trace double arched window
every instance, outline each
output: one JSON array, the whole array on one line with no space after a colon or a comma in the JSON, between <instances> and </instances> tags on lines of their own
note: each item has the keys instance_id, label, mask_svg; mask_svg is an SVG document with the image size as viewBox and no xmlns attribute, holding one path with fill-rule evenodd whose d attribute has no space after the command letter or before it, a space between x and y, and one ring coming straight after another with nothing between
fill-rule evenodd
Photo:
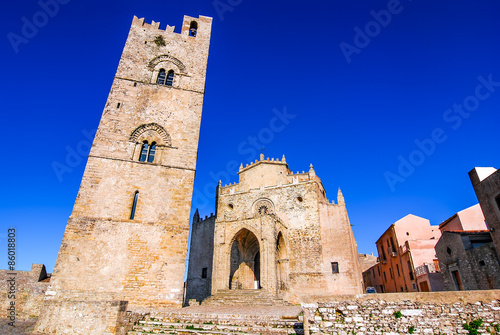
<instances>
[{"instance_id":1,"label":"double arched window","mask_svg":"<svg viewBox=\"0 0 500 335\"><path fill-rule=\"evenodd\" d=\"M173 85L174 77L174 71L169 69L168 74L165 69L161 68L158 74L157 80L156 84L161 85L171 86Z\"/></svg>"},{"instance_id":2,"label":"double arched window","mask_svg":"<svg viewBox=\"0 0 500 335\"><path fill-rule=\"evenodd\" d=\"M142 146L140 155L139 160L141 162L146 162L151 163L154 161L154 157L156 152L156 142L152 142L149 146L148 141L144 141Z\"/></svg>"}]
</instances>

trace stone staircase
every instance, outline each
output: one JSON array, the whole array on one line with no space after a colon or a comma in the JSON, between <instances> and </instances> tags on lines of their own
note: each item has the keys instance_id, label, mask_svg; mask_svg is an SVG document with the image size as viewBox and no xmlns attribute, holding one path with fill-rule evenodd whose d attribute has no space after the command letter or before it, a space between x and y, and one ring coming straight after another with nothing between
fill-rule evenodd
<instances>
[{"instance_id":1,"label":"stone staircase","mask_svg":"<svg viewBox=\"0 0 500 335\"><path fill-rule=\"evenodd\" d=\"M202 305L209 306L239 306L237 305L246 306L289 306L291 305L287 302L274 296L265 290L262 289L258 290L221 290L216 294L202 301Z\"/></svg>"},{"instance_id":2,"label":"stone staircase","mask_svg":"<svg viewBox=\"0 0 500 335\"><path fill-rule=\"evenodd\" d=\"M153 334L284 334L304 334L302 321L302 317L298 313L300 309L294 309L292 313L277 315L272 315L258 314L258 312L242 314L240 311L236 310L231 313L221 313L216 310L210 312L198 313L179 313L173 312L160 315L149 315L138 321L126 335Z\"/></svg>"}]
</instances>

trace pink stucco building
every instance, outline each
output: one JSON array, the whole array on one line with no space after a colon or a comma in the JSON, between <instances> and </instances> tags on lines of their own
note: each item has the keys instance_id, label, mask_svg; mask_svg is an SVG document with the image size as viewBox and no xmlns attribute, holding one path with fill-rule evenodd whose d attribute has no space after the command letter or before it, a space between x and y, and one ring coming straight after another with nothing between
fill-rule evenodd
<instances>
[{"instance_id":1,"label":"pink stucco building","mask_svg":"<svg viewBox=\"0 0 500 335\"><path fill-rule=\"evenodd\" d=\"M432 226L427 219L410 214L392 224L381 236L376 243L380 261L362 274L366 285L376 287L377 292L385 292L440 291L448 289L445 285L435 247L440 239L443 232L466 232L483 231L487 229L481 207L477 204L455 214L437 226Z\"/></svg>"},{"instance_id":2,"label":"pink stucco building","mask_svg":"<svg viewBox=\"0 0 500 335\"><path fill-rule=\"evenodd\" d=\"M441 234L437 226L431 226L429 220L410 214L397 221L388 228L376 242L380 262L370 270L371 274L371 284L380 292L402 292L442 290L439 272L439 266L435 254L434 247Z\"/></svg>"},{"instance_id":3,"label":"pink stucco building","mask_svg":"<svg viewBox=\"0 0 500 335\"><path fill-rule=\"evenodd\" d=\"M439 228L441 232L446 231L457 231L486 230L488 229L485 220L483 213L479 204L476 204L455 214L440 224Z\"/></svg>"}]
</instances>

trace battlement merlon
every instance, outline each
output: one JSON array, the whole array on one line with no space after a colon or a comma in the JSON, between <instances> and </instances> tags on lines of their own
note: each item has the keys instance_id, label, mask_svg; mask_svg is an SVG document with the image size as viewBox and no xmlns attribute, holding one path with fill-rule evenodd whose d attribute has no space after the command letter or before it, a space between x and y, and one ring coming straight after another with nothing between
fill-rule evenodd
<instances>
[{"instance_id":1,"label":"battlement merlon","mask_svg":"<svg viewBox=\"0 0 500 335\"><path fill-rule=\"evenodd\" d=\"M264 159L264 155L262 154L261 153L260 160L255 160L255 162L252 162L243 167L243 164L240 165L239 172L237 172L238 175L258 165L263 164L272 164L281 165L285 166L288 173L291 173L286 162L285 156L283 154L283 157L281 161L279 159L271 158Z\"/></svg>"},{"instance_id":2,"label":"battlement merlon","mask_svg":"<svg viewBox=\"0 0 500 335\"><path fill-rule=\"evenodd\" d=\"M173 89L179 89L187 93L204 94L212 23L212 18L202 16L195 18L185 15L181 33L174 32L174 27L167 26L167 30L161 30L159 22L145 23L145 19L134 16L120 60L111 91L110 98L115 106L119 101L115 102L117 95L112 93L123 92L123 85L128 86L126 82L142 83L151 88L160 88L160 86L169 86ZM173 85L158 84L157 80L161 70L174 72ZM146 87L139 84L137 93L129 94L131 98L141 96L140 91ZM195 103L201 107L200 102ZM171 103L178 100L174 99ZM197 108L200 113L201 109Z\"/></svg>"},{"instance_id":3,"label":"battlement merlon","mask_svg":"<svg viewBox=\"0 0 500 335\"><path fill-rule=\"evenodd\" d=\"M323 197L325 197L325 192L321 180L316 174L311 163L309 170L295 173L290 170L284 156L281 160L273 158L266 158L261 154L260 159L245 166L241 165L238 173L239 177L239 182L219 187L219 194L221 195L247 191L251 189L260 188L277 187L307 182L316 182Z\"/></svg>"},{"instance_id":4,"label":"battlement merlon","mask_svg":"<svg viewBox=\"0 0 500 335\"><path fill-rule=\"evenodd\" d=\"M180 35L190 36L191 23L196 22L196 38L206 40L210 40L211 32L212 19L213 18L201 15L197 18L185 15L183 19L183 22L181 30ZM151 24L145 22L145 18L139 18L136 16L134 16L132 26L144 28L146 29L163 31L169 33L175 34L175 26L171 26L167 25L166 29L161 29L160 27L161 23L153 21Z\"/></svg>"}]
</instances>

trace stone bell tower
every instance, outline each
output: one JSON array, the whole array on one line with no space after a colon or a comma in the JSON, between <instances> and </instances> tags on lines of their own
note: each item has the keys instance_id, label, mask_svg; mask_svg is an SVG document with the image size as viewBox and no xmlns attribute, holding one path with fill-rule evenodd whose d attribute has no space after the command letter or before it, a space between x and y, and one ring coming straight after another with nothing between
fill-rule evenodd
<instances>
[{"instance_id":1,"label":"stone bell tower","mask_svg":"<svg viewBox=\"0 0 500 335\"><path fill-rule=\"evenodd\" d=\"M38 323L37 330L51 333L59 328L50 317L59 312L60 323L75 324L74 315L61 315L60 311L72 306L85 310L85 302L117 305L128 302L128 308L135 306L164 307L182 305L185 266L189 228L190 211L196 164L212 19L204 16L197 18L184 16L181 33L174 32L174 27L168 26L162 31L159 22L145 23L144 19L134 18L92 147L75 204L67 225L45 302L45 310Z\"/></svg>"}]
</instances>

